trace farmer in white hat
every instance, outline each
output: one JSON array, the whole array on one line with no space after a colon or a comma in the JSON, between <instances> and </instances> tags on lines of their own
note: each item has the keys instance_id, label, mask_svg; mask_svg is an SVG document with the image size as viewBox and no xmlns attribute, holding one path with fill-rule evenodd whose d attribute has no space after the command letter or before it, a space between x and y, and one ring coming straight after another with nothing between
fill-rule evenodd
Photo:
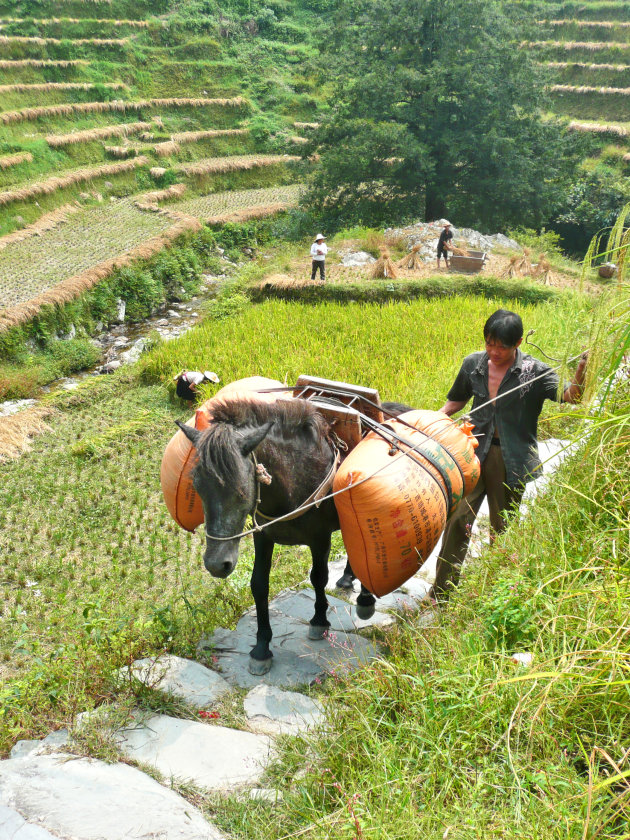
<instances>
[{"instance_id":1,"label":"farmer in white hat","mask_svg":"<svg viewBox=\"0 0 630 840\"><path fill-rule=\"evenodd\" d=\"M328 249L325 243L325 238L320 232L315 238L310 250L312 261L311 281L315 281L317 272L319 269L321 283L325 283L325 260Z\"/></svg>"},{"instance_id":2,"label":"farmer in white hat","mask_svg":"<svg viewBox=\"0 0 630 840\"><path fill-rule=\"evenodd\" d=\"M453 234L451 229L451 225L449 221L444 219L440 222L443 228L438 241L437 250L437 267L440 268L440 260L443 255L446 267L448 267L447 250L452 250L452 246L450 243L453 238Z\"/></svg>"},{"instance_id":3,"label":"farmer in white hat","mask_svg":"<svg viewBox=\"0 0 630 840\"><path fill-rule=\"evenodd\" d=\"M176 394L181 398L189 401L193 401L197 398L198 386L206 382L218 383L220 380L216 373L209 371L188 371L184 370L173 379L176 381Z\"/></svg>"}]
</instances>

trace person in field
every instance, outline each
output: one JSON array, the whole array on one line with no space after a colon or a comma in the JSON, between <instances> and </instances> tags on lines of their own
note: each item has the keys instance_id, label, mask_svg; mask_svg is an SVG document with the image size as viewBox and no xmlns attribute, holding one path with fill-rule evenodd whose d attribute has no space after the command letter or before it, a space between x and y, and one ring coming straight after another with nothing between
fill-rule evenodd
<instances>
[{"instance_id":1,"label":"person in field","mask_svg":"<svg viewBox=\"0 0 630 840\"><path fill-rule=\"evenodd\" d=\"M507 527L510 514L518 510L526 483L538 476L541 465L537 443L537 424L545 399L573 403L581 398L587 363L587 353L582 354L573 381L560 390L559 377L549 366L519 349L523 338L523 324L520 315L500 308L490 316L484 326L485 350L466 356L441 411L450 416L460 411L473 398L472 412L473 433L479 440L477 455L481 463L481 475L475 490L460 502L447 524L437 564L436 577L432 594L437 599L445 599L457 584L468 546L472 527L484 498L488 497L491 541ZM509 396L501 396L516 388Z\"/></svg>"},{"instance_id":2,"label":"person in field","mask_svg":"<svg viewBox=\"0 0 630 840\"><path fill-rule=\"evenodd\" d=\"M178 397L191 402L195 400L197 396L198 386L207 381L218 383L219 379L216 373L209 371L199 372L201 371L183 371L175 377L176 383L176 393Z\"/></svg>"},{"instance_id":3,"label":"person in field","mask_svg":"<svg viewBox=\"0 0 630 840\"><path fill-rule=\"evenodd\" d=\"M316 278L317 271L319 271L321 283L325 282L325 260L328 249L325 243L325 238L321 233L316 236L310 250L312 261L311 279L313 282Z\"/></svg>"},{"instance_id":4,"label":"person in field","mask_svg":"<svg viewBox=\"0 0 630 840\"><path fill-rule=\"evenodd\" d=\"M443 255L444 258L445 265L448 269L448 250L452 249L451 243L453 238L453 234L449 220L443 220L442 223L443 229L438 240L437 251L437 268L440 269L440 260Z\"/></svg>"}]
</instances>

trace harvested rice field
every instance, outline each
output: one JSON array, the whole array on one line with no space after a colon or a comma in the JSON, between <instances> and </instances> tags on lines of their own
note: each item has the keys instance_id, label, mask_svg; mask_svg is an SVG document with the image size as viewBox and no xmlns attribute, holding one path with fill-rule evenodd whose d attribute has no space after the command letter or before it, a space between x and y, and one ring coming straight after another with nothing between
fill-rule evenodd
<instances>
[{"instance_id":1,"label":"harvested rice field","mask_svg":"<svg viewBox=\"0 0 630 840\"><path fill-rule=\"evenodd\" d=\"M115 203L88 208L71 216L65 223L41 236L10 244L0 252L0 310L26 302L70 276L80 273L105 260L118 256L172 226L172 220L161 215L144 213L136 208L130 200L122 200Z\"/></svg>"},{"instance_id":2,"label":"harvested rice field","mask_svg":"<svg viewBox=\"0 0 630 840\"><path fill-rule=\"evenodd\" d=\"M26 303L71 276L76 275L106 260L116 257L173 227L173 218L166 214L145 212L136 207L133 199L123 199L116 202L84 209L72 214L67 220L42 235L11 242L0 251L0 310ZM254 190L233 191L200 197L168 206L183 214L204 220L229 213L241 213L255 215L253 211L273 205L275 210L296 203L300 187L292 185Z\"/></svg>"},{"instance_id":3,"label":"harvested rice field","mask_svg":"<svg viewBox=\"0 0 630 840\"><path fill-rule=\"evenodd\" d=\"M168 205L169 207L179 212L193 216L202 220L206 220L221 214L280 203L289 206L297 203L300 192L300 185L278 186L260 189L232 191L200 196Z\"/></svg>"}]
</instances>

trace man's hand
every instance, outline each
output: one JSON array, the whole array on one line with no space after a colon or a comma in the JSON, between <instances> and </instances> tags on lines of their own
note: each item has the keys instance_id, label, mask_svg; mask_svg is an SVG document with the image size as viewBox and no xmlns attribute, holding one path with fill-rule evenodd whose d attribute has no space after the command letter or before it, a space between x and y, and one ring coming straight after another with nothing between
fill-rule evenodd
<instances>
[{"instance_id":1,"label":"man's hand","mask_svg":"<svg viewBox=\"0 0 630 840\"><path fill-rule=\"evenodd\" d=\"M573 381L565 391L563 397L563 402L573 403L577 402L581 397L583 390L585 377L588 361L588 351L584 351L581 355Z\"/></svg>"}]
</instances>

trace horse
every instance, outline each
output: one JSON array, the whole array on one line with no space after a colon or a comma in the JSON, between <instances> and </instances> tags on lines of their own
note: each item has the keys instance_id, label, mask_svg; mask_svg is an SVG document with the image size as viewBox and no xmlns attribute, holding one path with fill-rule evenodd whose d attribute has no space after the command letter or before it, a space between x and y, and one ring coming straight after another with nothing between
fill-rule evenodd
<instances>
[{"instance_id":1,"label":"horse","mask_svg":"<svg viewBox=\"0 0 630 840\"><path fill-rule=\"evenodd\" d=\"M194 474L194 488L201 498L205 515L206 545L203 558L205 568L216 578L227 578L237 565L240 538L250 514L256 527L259 518L265 520L265 528L253 533L255 553L250 585L256 608L257 624L256 643L250 651L249 670L254 675L267 674L272 664L271 638L268 602L270 569L275 544L309 546L312 557L310 579L315 592L314 614L309 623L308 637L313 640L323 639L331 625L326 616L328 605L325 592L332 533L340 528L334 501L326 496L331 487L339 455L331 427L313 403L303 399L280 400L270 403L249 399L231 399L227 396L212 408L211 424L204 432L175 421L197 451L198 461ZM362 585L356 606L358 618L369 619L375 612L375 597ZM292 518L274 521L313 501L317 502Z\"/></svg>"}]
</instances>

